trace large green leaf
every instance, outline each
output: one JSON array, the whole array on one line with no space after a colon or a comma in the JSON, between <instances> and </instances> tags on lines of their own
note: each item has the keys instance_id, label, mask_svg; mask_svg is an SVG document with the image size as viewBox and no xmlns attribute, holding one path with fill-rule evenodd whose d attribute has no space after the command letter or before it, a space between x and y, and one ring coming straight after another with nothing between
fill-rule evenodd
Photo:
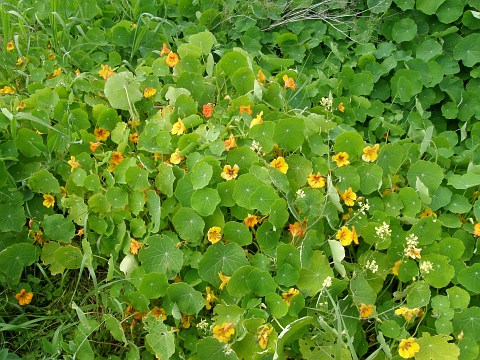
<instances>
[{"instance_id":1,"label":"large green leaf","mask_svg":"<svg viewBox=\"0 0 480 360\"><path fill-rule=\"evenodd\" d=\"M157 358L162 359L169 359L175 352L175 337L172 331L168 331L167 327L163 323L163 321L156 318L152 315L149 315L146 319L145 325L145 329L148 333L145 337L147 348L153 352Z\"/></svg>"},{"instance_id":2,"label":"large green leaf","mask_svg":"<svg viewBox=\"0 0 480 360\"><path fill-rule=\"evenodd\" d=\"M194 191L192 195L191 201L191 205L194 210L199 214L203 216L208 216L213 214L221 201L220 195L216 189L208 188L199 189Z\"/></svg>"},{"instance_id":3,"label":"large green leaf","mask_svg":"<svg viewBox=\"0 0 480 360\"><path fill-rule=\"evenodd\" d=\"M329 277L333 278L333 271L326 256L319 251L314 251L310 263L309 268L300 270L300 276L297 285L299 289L308 292L310 296L314 296L318 292L323 289L323 283L326 278Z\"/></svg>"},{"instance_id":4,"label":"large green leaf","mask_svg":"<svg viewBox=\"0 0 480 360\"><path fill-rule=\"evenodd\" d=\"M51 193L60 193L60 186L58 181L48 170L44 169L33 174L30 178L28 183L30 188L34 191L38 193L46 194Z\"/></svg>"},{"instance_id":5,"label":"large green leaf","mask_svg":"<svg viewBox=\"0 0 480 360\"><path fill-rule=\"evenodd\" d=\"M463 64L468 67L472 67L480 61L480 34L474 33L467 36L457 43L457 45L455 46L453 55L456 60L462 60Z\"/></svg>"},{"instance_id":6,"label":"large green leaf","mask_svg":"<svg viewBox=\"0 0 480 360\"><path fill-rule=\"evenodd\" d=\"M0 232L9 232L11 231L20 232L25 224L26 220L25 210L24 212L23 204L0 204Z\"/></svg>"},{"instance_id":7,"label":"large green leaf","mask_svg":"<svg viewBox=\"0 0 480 360\"><path fill-rule=\"evenodd\" d=\"M434 193L436 191L443 180L444 175L442 168L438 164L423 160L419 160L411 165L409 171L408 169L407 177L412 187L415 187L415 185L418 178L430 191L430 193Z\"/></svg>"},{"instance_id":8,"label":"large green leaf","mask_svg":"<svg viewBox=\"0 0 480 360\"><path fill-rule=\"evenodd\" d=\"M140 91L140 84L132 73L128 72L124 72L115 74L109 77L105 84L105 95L113 108L124 110L130 110L136 102L140 101L143 97L143 95Z\"/></svg>"},{"instance_id":9,"label":"large green leaf","mask_svg":"<svg viewBox=\"0 0 480 360\"><path fill-rule=\"evenodd\" d=\"M182 208L172 217L172 223L175 229L181 238L188 241L192 242L196 242L202 238L204 234L204 230L205 224L204 220L193 210L189 208Z\"/></svg>"},{"instance_id":10,"label":"large green leaf","mask_svg":"<svg viewBox=\"0 0 480 360\"><path fill-rule=\"evenodd\" d=\"M0 271L4 274L8 281L13 283L17 283L25 266L28 266L37 261L40 255L40 248L28 243L20 243L18 244L13 244L0 252L0 263L3 265L0 267Z\"/></svg>"},{"instance_id":11,"label":"large green leaf","mask_svg":"<svg viewBox=\"0 0 480 360\"><path fill-rule=\"evenodd\" d=\"M283 148L288 151L293 151L300 147L303 143L305 139L304 133L305 129L305 121L301 118L297 118L283 119L277 122L275 128L274 136L274 140L278 145L279 147Z\"/></svg>"},{"instance_id":12,"label":"large green leaf","mask_svg":"<svg viewBox=\"0 0 480 360\"><path fill-rule=\"evenodd\" d=\"M44 233L49 239L54 240L61 242L70 242L75 235L75 227L72 221L66 218L60 214L55 214L49 216L44 219L43 223Z\"/></svg>"},{"instance_id":13,"label":"large green leaf","mask_svg":"<svg viewBox=\"0 0 480 360\"><path fill-rule=\"evenodd\" d=\"M182 269L183 261L183 252L176 246L178 241L175 237L167 235L154 235L145 239L147 246L142 248L139 253L139 259L141 262L143 267L147 273L151 272L165 274L170 278L172 278Z\"/></svg>"},{"instance_id":14,"label":"large green leaf","mask_svg":"<svg viewBox=\"0 0 480 360\"><path fill-rule=\"evenodd\" d=\"M171 302L176 304L181 312L188 315L196 315L206 304L205 300L200 292L195 290L191 285L181 282L177 283L170 284L167 290L167 294L168 298Z\"/></svg>"}]
</instances>

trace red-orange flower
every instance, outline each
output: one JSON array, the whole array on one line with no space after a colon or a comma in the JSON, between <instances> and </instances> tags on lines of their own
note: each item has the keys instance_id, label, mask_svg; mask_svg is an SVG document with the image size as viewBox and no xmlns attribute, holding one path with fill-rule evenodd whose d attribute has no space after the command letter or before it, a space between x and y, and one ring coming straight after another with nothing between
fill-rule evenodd
<instances>
[{"instance_id":1,"label":"red-orange flower","mask_svg":"<svg viewBox=\"0 0 480 360\"><path fill-rule=\"evenodd\" d=\"M210 104L204 104L203 107L202 112L206 119L212 117L214 109L214 107Z\"/></svg>"}]
</instances>

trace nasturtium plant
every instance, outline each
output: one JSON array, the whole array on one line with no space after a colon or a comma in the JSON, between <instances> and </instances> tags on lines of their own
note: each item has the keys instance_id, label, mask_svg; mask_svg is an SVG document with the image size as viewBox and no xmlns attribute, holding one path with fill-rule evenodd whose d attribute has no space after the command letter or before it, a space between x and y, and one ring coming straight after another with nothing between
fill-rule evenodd
<instances>
[{"instance_id":1,"label":"nasturtium plant","mask_svg":"<svg viewBox=\"0 0 480 360\"><path fill-rule=\"evenodd\" d=\"M0 272L3 357L35 358L40 353L53 358L107 358L320 359L441 358L474 360L478 357L480 272L477 260L480 234L479 77L479 0L368 0L306 4L254 0L247 4L235 1L121 2L47 0L43 2L7 2L0 6L2 29L0 85Z\"/></svg>"}]
</instances>

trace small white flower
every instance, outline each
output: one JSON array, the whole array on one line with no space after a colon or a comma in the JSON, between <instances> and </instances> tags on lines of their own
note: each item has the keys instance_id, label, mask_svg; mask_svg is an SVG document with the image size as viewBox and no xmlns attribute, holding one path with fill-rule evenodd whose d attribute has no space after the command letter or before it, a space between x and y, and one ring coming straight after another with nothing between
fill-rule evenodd
<instances>
[{"instance_id":1,"label":"small white flower","mask_svg":"<svg viewBox=\"0 0 480 360\"><path fill-rule=\"evenodd\" d=\"M374 273L378 272L378 266L375 259L371 261L367 261L365 267Z\"/></svg>"},{"instance_id":2,"label":"small white flower","mask_svg":"<svg viewBox=\"0 0 480 360\"><path fill-rule=\"evenodd\" d=\"M333 102L333 100L332 98L328 98L322 97L321 101L320 102L321 106L323 106L327 111L331 111Z\"/></svg>"},{"instance_id":3,"label":"small white flower","mask_svg":"<svg viewBox=\"0 0 480 360\"><path fill-rule=\"evenodd\" d=\"M418 237L414 234L412 233L406 237L407 243L407 245L411 245L414 246L418 245Z\"/></svg>"},{"instance_id":4,"label":"small white flower","mask_svg":"<svg viewBox=\"0 0 480 360\"><path fill-rule=\"evenodd\" d=\"M259 142L258 142L254 140L251 145L250 147L253 151L260 152L261 152L262 148Z\"/></svg>"},{"instance_id":5,"label":"small white flower","mask_svg":"<svg viewBox=\"0 0 480 360\"><path fill-rule=\"evenodd\" d=\"M327 288L331 286L332 284L332 279L329 275L323 282L322 286L324 287L322 288Z\"/></svg>"},{"instance_id":6,"label":"small white flower","mask_svg":"<svg viewBox=\"0 0 480 360\"><path fill-rule=\"evenodd\" d=\"M432 269L433 271L433 266L432 262L428 261L424 261L420 263L420 270L425 273L428 274Z\"/></svg>"},{"instance_id":7,"label":"small white flower","mask_svg":"<svg viewBox=\"0 0 480 360\"><path fill-rule=\"evenodd\" d=\"M303 198L305 197L305 193L303 189L298 189L300 190L297 190L296 194L299 198Z\"/></svg>"},{"instance_id":8,"label":"small white flower","mask_svg":"<svg viewBox=\"0 0 480 360\"><path fill-rule=\"evenodd\" d=\"M391 236L391 232L392 232L389 226L386 222L383 222L383 224L377 227L375 227L375 230L378 237L382 240L384 240Z\"/></svg>"}]
</instances>

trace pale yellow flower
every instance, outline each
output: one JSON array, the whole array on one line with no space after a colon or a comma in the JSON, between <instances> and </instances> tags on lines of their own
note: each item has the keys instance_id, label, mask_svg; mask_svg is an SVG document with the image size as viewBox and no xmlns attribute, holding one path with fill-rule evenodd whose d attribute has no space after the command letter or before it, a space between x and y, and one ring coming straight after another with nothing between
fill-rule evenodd
<instances>
[{"instance_id":1,"label":"pale yellow flower","mask_svg":"<svg viewBox=\"0 0 480 360\"><path fill-rule=\"evenodd\" d=\"M238 176L239 168L240 167L236 164L232 167L229 165L225 165L221 174L221 177L226 180L228 181L234 179Z\"/></svg>"},{"instance_id":2,"label":"pale yellow flower","mask_svg":"<svg viewBox=\"0 0 480 360\"><path fill-rule=\"evenodd\" d=\"M376 160L378 156L377 153L379 148L379 144L376 144L372 147L368 146L364 148L363 147L363 152L362 159L366 162L372 162Z\"/></svg>"}]
</instances>

